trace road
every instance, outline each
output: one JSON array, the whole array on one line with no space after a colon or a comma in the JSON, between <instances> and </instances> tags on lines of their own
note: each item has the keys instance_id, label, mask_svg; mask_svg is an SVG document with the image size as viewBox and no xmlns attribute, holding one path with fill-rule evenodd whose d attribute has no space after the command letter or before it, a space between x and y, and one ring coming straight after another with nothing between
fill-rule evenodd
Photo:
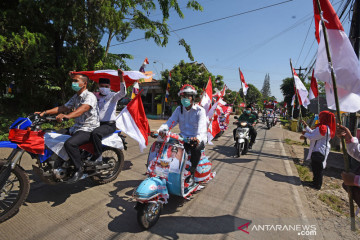
<instances>
[{"instance_id":1,"label":"road","mask_svg":"<svg viewBox=\"0 0 360 240\"><path fill-rule=\"evenodd\" d=\"M148 231L144 231L137 225L136 212L133 208L134 202L131 196L133 190L144 178L145 166L148 150L141 153L136 142L128 138L129 147L125 154L125 166L116 181L105 185L95 185L89 180L83 180L73 185L63 184L52 186L36 181L32 181L30 193L25 204L15 216L0 225L0 239L192 239L324 239L309 209L295 166L287 156L282 142L283 131L279 125L268 130L261 124L257 124L258 134L256 143L249 153L238 158L234 156L235 152L231 126L218 141L214 141L214 145L207 145L206 153L212 161L216 177L190 201L172 195L158 223ZM22 164L31 176L30 166L34 162L29 157L25 157ZM307 233L300 231L307 227L311 227L316 231L307 234L316 234L316 236L301 236ZM151 129L155 129L163 122L159 120L150 122ZM4 157L5 151L1 151L0 157Z\"/></svg>"}]
</instances>

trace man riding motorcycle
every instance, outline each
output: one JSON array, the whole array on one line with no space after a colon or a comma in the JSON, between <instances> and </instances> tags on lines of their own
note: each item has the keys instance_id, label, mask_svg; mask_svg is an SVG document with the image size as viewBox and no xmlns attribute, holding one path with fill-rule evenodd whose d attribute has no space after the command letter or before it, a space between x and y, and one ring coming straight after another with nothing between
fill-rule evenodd
<instances>
[{"instance_id":1,"label":"man riding motorcycle","mask_svg":"<svg viewBox=\"0 0 360 240\"><path fill-rule=\"evenodd\" d=\"M242 115L238 118L238 122L247 122L252 125L250 126L249 127L249 134L251 138L249 145L249 149L251 149L253 144L255 143L255 138L256 140L257 133L254 127L256 126L257 120L256 116L251 113L251 106L247 106L247 107ZM233 131L234 141L236 140L236 127Z\"/></svg>"},{"instance_id":2,"label":"man riding motorcycle","mask_svg":"<svg viewBox=\"0 0 360 240\"><path fill-rule=\"evenodd\" d=\"M97 99L99 110L100 126L95 129L91 134L91 140L93 144L94 148L94 153L91 160L87 164L94 165L102 165L102 139L107 136L113 133L116 129L116 122L115 124L116 116L116 110L117 102L122 98L126 96L126 85L124 81L123 74L123 70L118 70L118 75L120 79L120 91L116 92L111 92L110 87L110 79L104 78L99 78L99 92L96 92L95 95Z\"/></svg>"},{"instance_id":3,"label":"man riding motorcycle","mask_svg":"<svg viewBox=\"0 0 360 240\"><path fill-rule=\"evenodd\" d=\"M53 108L42 112L35 112L40 114L40 116L59 114L55 117L59 123L65 118L69 119L74 118L76 123L69 129L63 129L59 131L60 133L73 135L69 139L65 141L64 146L68 155L73 162L75 167L75 174L71 179L66 182L73 183L81 179L83 171L79 146L80 146L90 141L91 132L96 128L100 126L99 119L99 112L95 95L87 90L88 77L81 74L76 74L74 75L70 73L70 77L72 78L72 88L76 93L67 103L62 106Z\"/></svg>"},{"instance_id":4,"label":"man riding motorcycle","mask_svg":"<svg viewBox=\"0 0 360 240\"><path fill-rule=\"evenodd\" d=\"M160 136L164 136L171 126L173 127L179 123L180 133L184 138L190 138L191 143L185 143L184 146L185 150L189 153L191 153L191 166L190 170L192 179L201 156L201 152L204 148L207 140L207 122L205 110L204 108L197 104L194 104L194 99L197 93L197 92L193 86L188 84L183 85L178 94L181 98L181 102L182 106L177 107L171 116L166 123L162 125L158 130Z\"/></svg>"}]
</instances>

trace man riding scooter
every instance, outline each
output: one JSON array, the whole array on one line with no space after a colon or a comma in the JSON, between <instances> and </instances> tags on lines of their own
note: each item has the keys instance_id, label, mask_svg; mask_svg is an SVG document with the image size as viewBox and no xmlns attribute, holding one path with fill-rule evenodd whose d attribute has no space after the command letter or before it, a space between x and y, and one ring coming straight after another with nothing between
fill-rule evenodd
<instances>
[{"instance_id":1,"label":"man riding scooter","mask_svg":"<svg viewBox=\"0 0 360 240\"><path fill-rule=\"evenodd\" d=\"M164 136L171 126L173 127L179 123L180 133L184 138L190 138L191 143L185 143L184 146L185 150L189 153L191 153L191 167L190 169L191 177L189 181L190 186L194 182L193 177L201 156L201 152L204 148L207 140L207 122L205 110L204 108L197 104L194 104L194 99L197 93L197 92L193 86L188 84L183 85L178 94L181 98L181 106L177 107L171 116L166 123L161 126L158 130L160 136Z\"/></svg>"},{"instance_id":2,"label":"man riding scooter","mask_svg":"<svg viewBox=\"0 0 360 240\"><path fill-rule=\"evenodd\" d=\"M247 122L252 125L248 127L250 127L249 132L251 139L249 145L249 149L251 149L253 144L255 143L255 138L256 140L257 133L254 127L256 126L257 120L256 116L251 113L251 107L249 104L245 110L243 114L238 118L238 122ZM237 139L235 139L236 135L236 127L233 131L234 141Z\"/></svg>"}]
</instances>

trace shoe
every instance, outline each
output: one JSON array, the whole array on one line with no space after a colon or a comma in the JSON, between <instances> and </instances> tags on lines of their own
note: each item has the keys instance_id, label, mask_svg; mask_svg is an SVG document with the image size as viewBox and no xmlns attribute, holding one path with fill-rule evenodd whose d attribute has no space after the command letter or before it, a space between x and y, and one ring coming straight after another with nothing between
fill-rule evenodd
<instances>
[{"instance_id":1,"label":"shoe","mask_svg":"<svg viewBox=\"0 0 360 240\"><path fill-rule=\"evenodd\" d=\"M252 143L251 145L250 143L248 148L251 149L252 149Z\"/></svg>"},{"instance_id":2,"label":"shoe","mask_svg":"<svg viewBox=\"0 0 360 240\"><path fill-rule=\"evenodd\" d=\"M190 187L195 184L194 175L192 175L186 179L185 183L185 187Z\"/></svg>"},{"instance_id":3,"label":"shoe","mask_svg":"<svg viewBox=\"0 0 360 240\"><path fill-rule=\"evenodd\" d=\"M90 166L95 166L102 165L103 163L102 156L100 156L94 161L90 161L92 160L86 161L86 164Z\"/></svg>"},{"instance_id":4,"label":"shoe","mask_svg":"<svg viewBox=\"0 0 360 240\"><path fill-rule=\"evenodd\" d=\"M76 182L80 180L83 175L83 171L84 170L80 169L76 172L75 172L74 176L70 179L66 182L70 184L71 184Z\"/></svg>"}]
</instances>

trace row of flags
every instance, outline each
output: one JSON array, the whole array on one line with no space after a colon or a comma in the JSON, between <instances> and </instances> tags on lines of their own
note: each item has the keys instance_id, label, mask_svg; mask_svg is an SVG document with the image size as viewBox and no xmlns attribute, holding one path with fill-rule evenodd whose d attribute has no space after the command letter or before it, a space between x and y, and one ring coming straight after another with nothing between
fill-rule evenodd
<instances>
[{"instance_id":1,"label":"row of flags","mask_svg":"<svg viewBox=\"0 0 360 240\"><path fill-rule=\"evenodd\" d=\"M313 0L315 25L315 36L319 45L318 48L315 66L312 74L310 91L308 94L309 100L318 97L318 88L316 79L325 83L325 90L328 109L336 110L336 106L331 72L332 68L336 77L336 81L339 104L339 110L346 112L356 112L360 110L360 64L353 48L334 9L329 0L320 0L320 4L322 11L320 14L316 1L318 0ZM302 105L306 107L307 95L305 98L305 92L299 84L296 92ZM327 55L326 46L324 35L324 30L322 27L322 22L324 23L327 31L328 41L332 62L330 63ZM296 84L295 74L295 70L294 79Z\"/></svg>"}]
</instances>

